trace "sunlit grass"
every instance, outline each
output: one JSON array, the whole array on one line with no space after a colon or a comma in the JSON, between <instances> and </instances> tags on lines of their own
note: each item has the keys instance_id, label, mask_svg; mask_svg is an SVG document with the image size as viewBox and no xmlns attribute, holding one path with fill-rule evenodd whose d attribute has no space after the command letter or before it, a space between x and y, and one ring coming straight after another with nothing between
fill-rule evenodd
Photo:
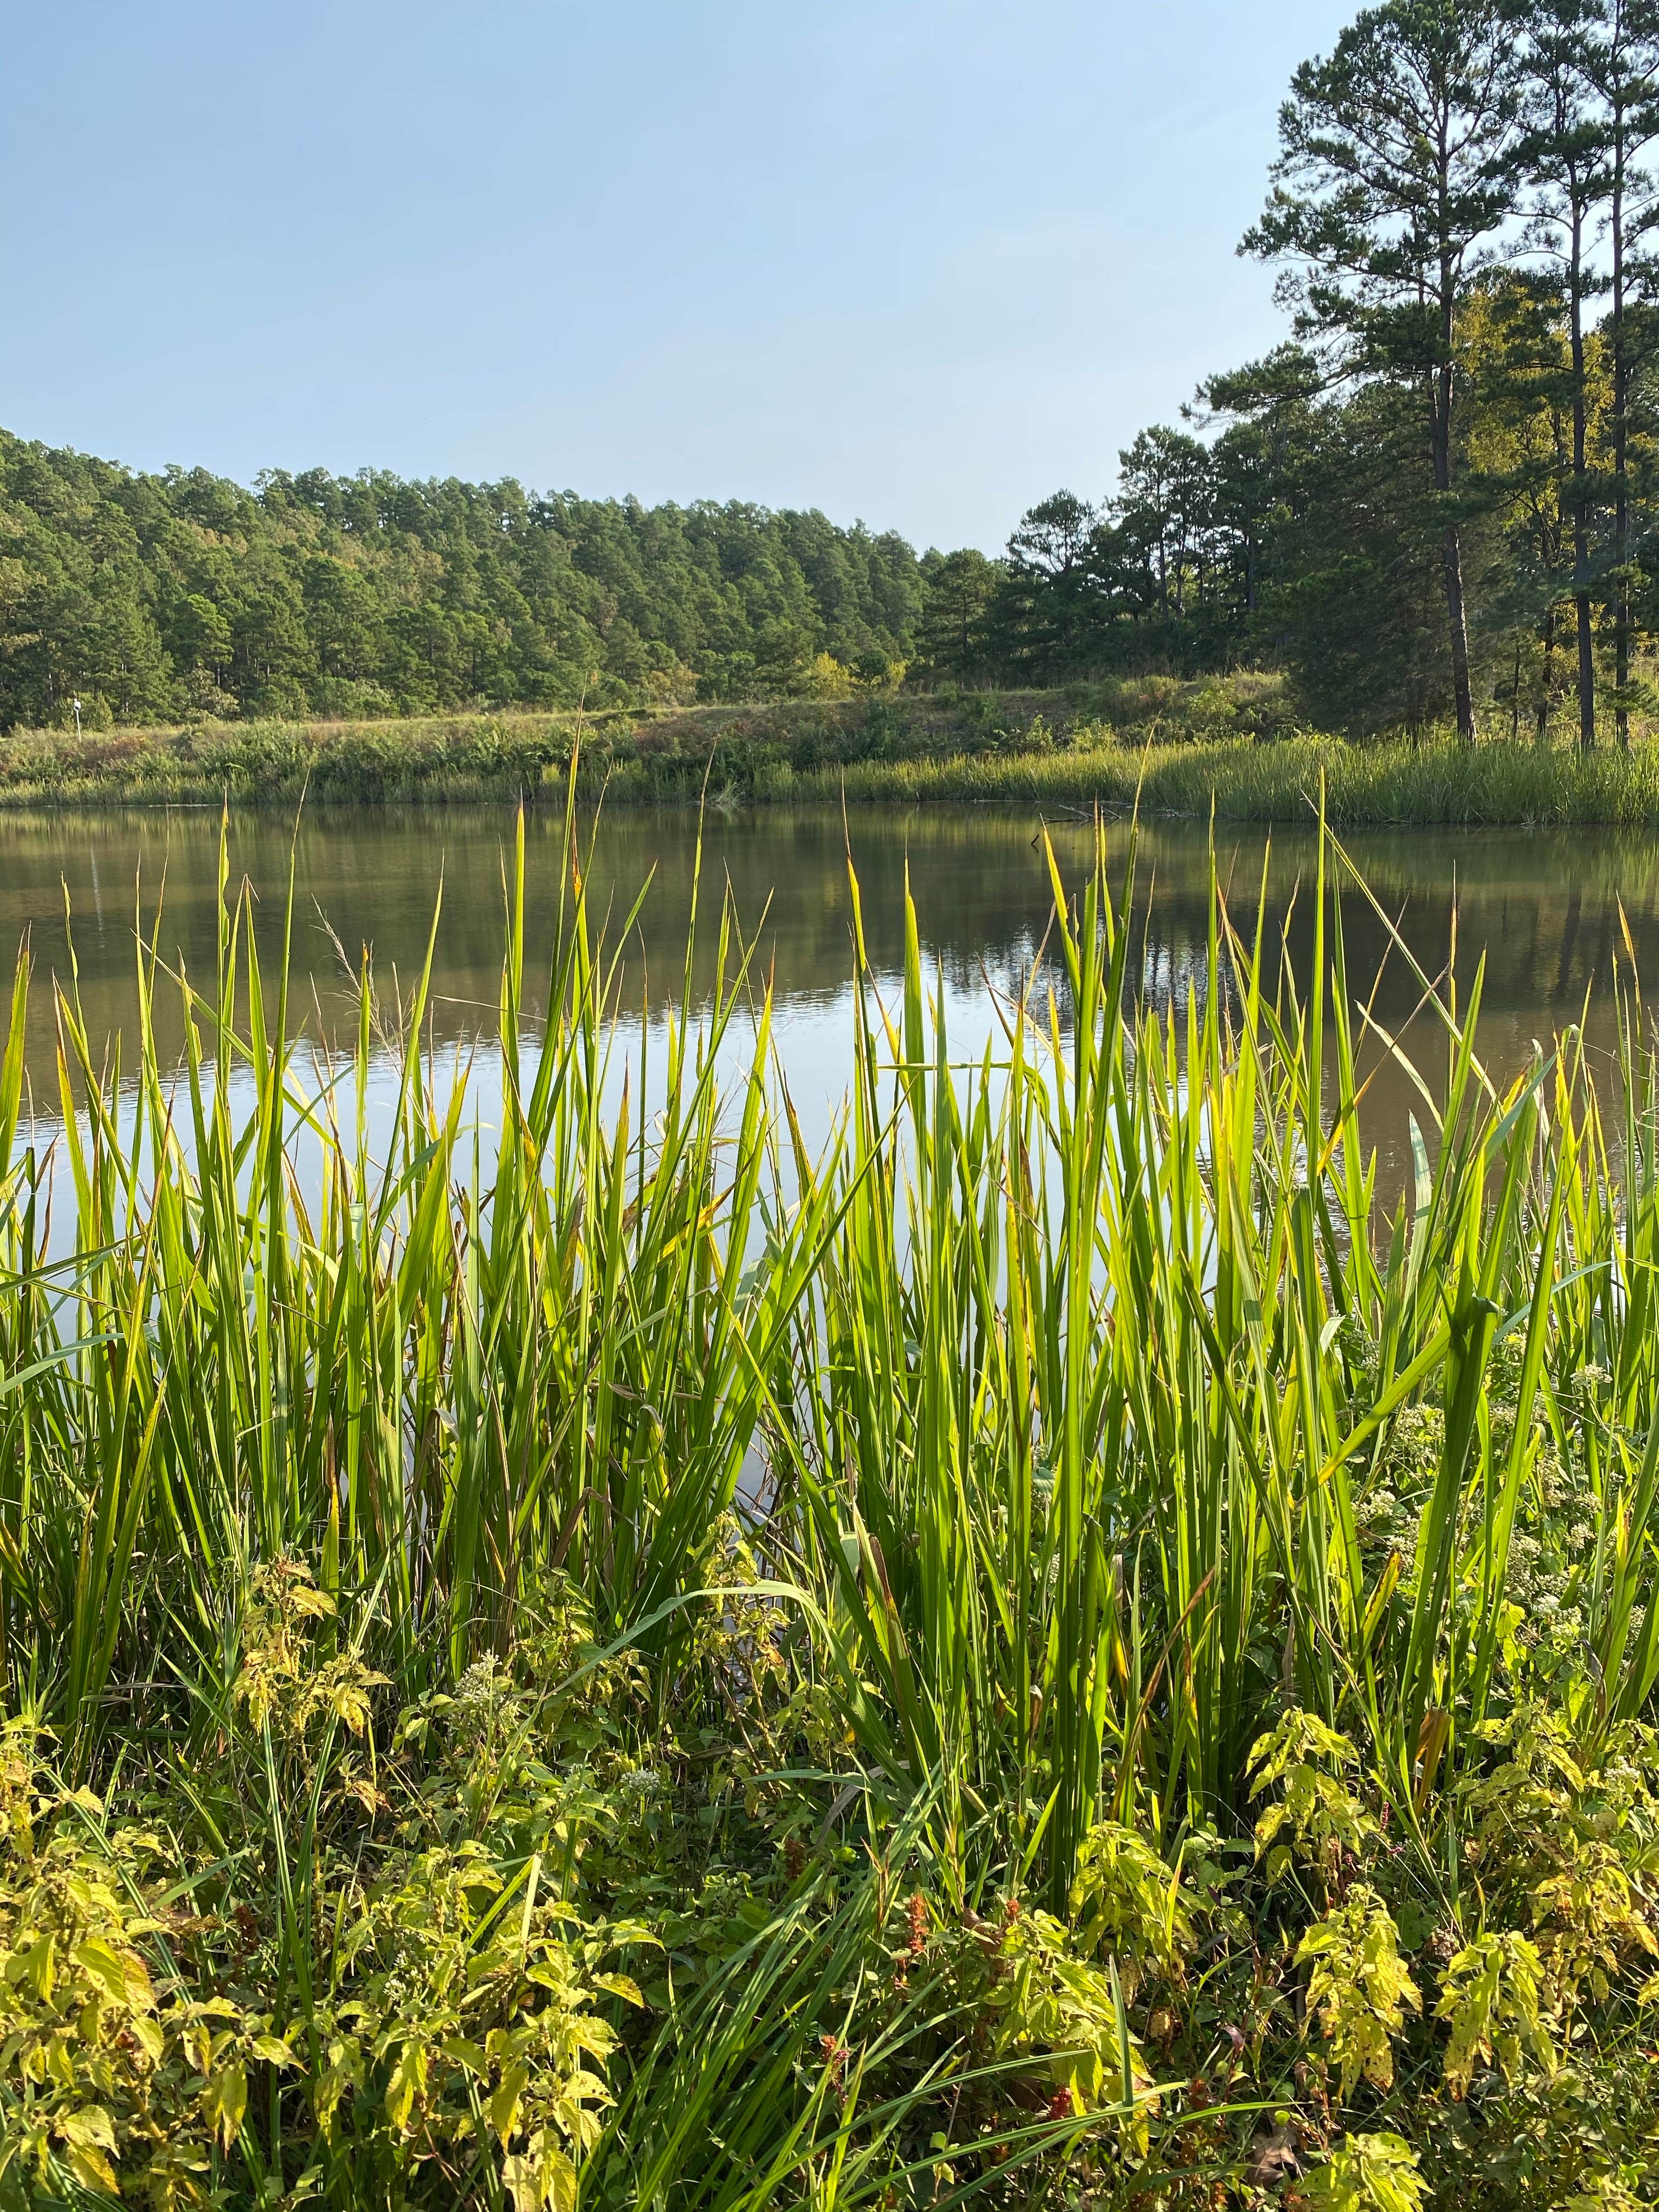
<instances>
[{"instance_id":1,"label":"sunlit grass","mask_svg":"<svg viewBox=\"0 0 1659 2212\"><path fill-rule=\"evenodd\" d=\"M1644 734L1627 753L1607 743L1591 753L1492 737L1469 749L1444 732L1358 744L1298 732L1281 679L1263 675L1196 682L1095 683L1062 692L787 702L749 708L459 714L380 723L207 725L181 732L15 732L0 742L0 805L283 805L526 798L558 807L575 757L584 796L611 804L944 803L1087 811L1097 805L1204 820L1310 821L1323 778L1328 820L1340 828L1390 825L1652 827L1659 823L1659 747Z\"/></svg>"},{"instance_id":2,"label":"sunlit grass","mask_svg":"<svg viewBox=\"0 0 1659 2212\"><path fill-rule=\"evenodd\" d=\"M1006 1009L1003 1046L959 1066L909 912L902 993L884 1008L859 941L847 1115L821 1155L802 1144L772 1050L768 996L723 915L714 1001L669 1024L659 1115L613 1082L627 1032L574 845L543 1036L525 1037L521 849L507 878L494 1164L472 1152L468 1087L441 1082L423 1050L426 978L404 1011L395 1107L372 1128L365 1108L377 1010L364 973L356 1066L323 1097L288 1043L287 972L264 973L228 883L218 975L198 991L138 947L138 1023L120 1068L94 1063L71 987L59 993L62 1127L52 1158L18 1149L27 959L18 968L0 1111L0 1620L8 1710L50 1731L62 1779L170 1807L190 1896L280 1897L264 1990L264 2087L213 2154L238 2190L258 2164L349 2203L375 2165L327 2136L295 2083L320 2078L356 1875L319 1873L324 1836L368 1805L413 1737L559 1620L581 1624L523 1725L556 1741L594 1668L612 1668L634 1767L724 1759L766 1715L770 1760L741 1784L787 1842L793 1903L770 1899L685 2010L665 1983L648 2029L615 2046L616 2114L568 2142L589 2202L690 2205L878 2200L897 2164L927 2168L945 2091L1005 2050L903 1978L902 1877L974 1948L995 1896L1074 1914L1104 1834L1141 1838L1175 1905L1183 1854L1249 1837L1251 1747L1291 1709L1350 1737L1426 1925L1474 1932L1487 1910L1467 1854L1493 1728L1540 1705L1586 1774L1650 1708L1659 1668L1656 1096L1636 1000L1626 995L1620 1088L1600 1099L1571 1036L1500 1093L1474 1054L1477 1011L1419 977L1443 1052L1418 1071L1411 1186L1384 1191L1362 1134L1364 1053L1383 1048L1345 973L1335 852L1325 854L1309 988L1212 891L1206 990L1159 1022L1129 1004L1130 891L1104 873L1055 890L1048 985ZM556 1864L573 1917L615 1856L616 1816L555 1765L542 1822L489 1866L525 1922ZM1090 2030L1123 2088L1066 2091L1114 2160L1144 2155L1124 1977L1151 1970L1124 1938ZM274 1681L332 1684L326 1737L285 1740L249 1701L250 1648ZM853 1989L898 1955L900 2008L854 2051ZM327 1642L279 1623L282 1563L314 1581ZM162 990L183 994L185 1066L161 1065L149 1010ZM500 2202L501 2173L482 2126L473 2130L465 2191ZM720 1621L766 1654L752 1681L708 1657ZM690 1905L662 1871L633 1887L669 1921ZM1565 1637L1524 1610L1547 1563ZM1387 756L1399 776L1452 775L1441 753ZM50 1257L48 1206L73 1212L70 1259ZM962 2171L1023 2197L982 2146ZM433 2202L463 2185L441 2162L418 2171ZM742 1034L752 1037L735 1085L715 1079ZM1051 2010L1038 2049L1084 2031ZM1073 2142L1062 2100L1038 2148ZM1332 1860L1305 1911L1344 1893Z\"/></svg>"},{"instance_id":3,"label":"sunlit grass","mask_svg":"<svg viewBox=\"0 0 1659 2212\"><path fill-rule=\"evenodd\" d=\"M1607 746L1586 757L1570 749L1489 743L1470 749L1445 736L1354 744L1320 738L1137 744L1117 732L1085 728L1063 748L896 763L860 763L795 775L784 788L791 797L1088 808L1096 805L1206 820L1307 822L1315 817L1322 776L1328 821L1340 827L1536 825L1650 827L1659 823L1659 747L1646 740L1626 753Z\"/></svg>"}]
</instances>

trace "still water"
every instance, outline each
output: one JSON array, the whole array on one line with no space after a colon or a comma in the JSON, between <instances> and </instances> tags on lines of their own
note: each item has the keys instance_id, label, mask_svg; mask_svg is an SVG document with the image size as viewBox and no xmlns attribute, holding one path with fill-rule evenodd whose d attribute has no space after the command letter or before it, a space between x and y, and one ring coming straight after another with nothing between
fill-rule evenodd
<instances>
[{"instance_id":1,"label":"still water","mask_svg":"<svg viewBox=\"0 0 1659 2212\"><path fill-rule=\"evenodd\" d=\"M880 975L896 983L902 957L907 869L926 952L949 1009L953 1050L975 1055L998 1030L993 994L1017 991L1038 954L1051 905L1036 818L1029 813L876 808L715 814L703 831L702 955L692 976L694 996L709 990L719 902L725 891L773 991L782 1066L808 1130L824 1132L849 1075L851 946L847 849L858 872L867 947ZM296 878L293 1024L325 1057L334 1035L355 1039L355 962L368 945L382 996L417 977L441 884L432 1026L444 1048L485 1051L495 1021L512 814L509 809L314 810L298 826L272 813L244 814L229 825L230 878L253 887L262 956L278 948L292 843ZM1349 851L1430 974L1447 963L1456 913L1456 970L1466 989L1483 951L1487 963L1480 1048L1492 1074L1504 1079L1581 1018L1598 1056L1613 1045L1613 963L1626 923L1642 973L1659 977L1659 842L1593 833L1413 832L1353 837ZM162 957L207 986L213 974L219 822L210 812L102 812L0 816L0 954L30 937L36 975L26 1039L36 1133L48 1135L58 1102L51 976L67 977L71 931L82 1002L95 1046L132 1030L136 927L159 931ZM697 838L695 818L672 811L611 813L598 829L590 896L619 926L648 877L652 885L628 948L623 991L637 1024L650 1024L681 991ZM1206 987L1207 830L1154 822L1140 830L1133 987L1161 1004ZM1376 1018L1392 1032L1407 1020L1420 992L1372 908L1353 892L1343 904L1351 984L1373 1000ZM556 931L563 823L552 809L528 818L526 1017L542 1012L534 978ZM1312 835L1281 828L1273 832L1267 919L1275 943L1288 915L1291 952L1304 984L1312 951ZM1253 929L1267 832L1223 827L1216 857L1237 919ZM1384 1069L1368 1102L1368 1130L1395 1188L1407 1155L1406 1079ZM1067 876L1080 881L1092 854L1093 828L1068 819L1048 824ZM157 1012L163 1051L179 1050L183 1030L175 998L164 992ZM1440 1053L1420 1021L1410 1036L1435 1087ZM1127 855L1127 828L1107 830L1115 872Z\"/></svg>"}]
</instances>

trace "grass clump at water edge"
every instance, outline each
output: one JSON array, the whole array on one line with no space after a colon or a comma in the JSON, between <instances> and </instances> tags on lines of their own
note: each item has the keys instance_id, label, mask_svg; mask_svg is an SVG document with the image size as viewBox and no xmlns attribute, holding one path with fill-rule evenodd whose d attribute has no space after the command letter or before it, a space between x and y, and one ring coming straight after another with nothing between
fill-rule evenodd
<instances>
[{"instance_id":1,"label":"grass clump at water edge","mask_svg":"<svg viewBox=\"0 0 1659 2212\"><path fill-rule=\"evenodd\" d=\"M1490 744L1471 748L1448 736L1358 743L1310 736L1279 738L1266 743L1229 739L1132 747L1120 742L900 763L860 763L793 776L775 794L802 799L1035 805L1054 808L1113 807L1197 819L1309 821L1324 786L1326 817L1334 826L1617 826L1640 829L1659 825L1659 748L1644 742L1626 753L1607 748L1586 757L1574 750Z\"/></svg>"},{"instance_id":2,"label":"grass clump at water edge","mask_svg":"<svg viewBox=\"0 0 1659 2212\"><path fill-rule=\"evenodd\" d=\"M403 1026L390 1130L365 1115L377 1011L366 973L353 1079L318 1088L285 1042L286 976L263 974L227 885L217 982L186 998L188 1050L175 1078L142 1018L129 1082L94 1063L72 988L59 996L64 1115L54 1159L21 1148L23 962L0 1088L0 1612L7 1715L0 1771L0 2185L20 2201L635 2207L1081 2203L1551 2205L1650 2202L1656 2094L1647 2056L1659 1844L1656 1089L1633 996L1617 1091L1600 1098L1571 1040L1498 1095L1448 1004L1410 1190L1391 1203L1359 1141L1363 1033L1323 877L1313 987L1301 1000L1212 898L1208 992L1164 1024L1124 1011L1129 907L1103 875L1055 895L1056 998L1009 1010L1004 1049L958 1067L910 925L901 997L884 1009L859 946L847 1116L822 1156L799 1137L758 989L747 1074L723 1097L713 1071L751 1002L728 915L714 1001L669 1024L660 1115L645 1121L617 1087L616 970L572 867L541 1040L524 1041L522 902L508 902L493 1165L422 1051L423 982ZM173 983L140 946L140 1007Z\"/></svg>"}]
</instances>

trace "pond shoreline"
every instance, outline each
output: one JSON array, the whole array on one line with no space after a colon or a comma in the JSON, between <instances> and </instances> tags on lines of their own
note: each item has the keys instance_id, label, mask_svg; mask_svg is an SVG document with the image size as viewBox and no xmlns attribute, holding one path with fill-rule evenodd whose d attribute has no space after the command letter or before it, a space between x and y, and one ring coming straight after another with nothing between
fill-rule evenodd
<instances>
[{"instance_id":1,"label":"pond shoreline","mask_svg":"<svg viewBox=\"0 0 1659 2212\"><path fill-rule=\"evenodd\" d=\"M1231 931L1218 840L1148 974L1120 833L1077 849L1004 943L1051 945L1074 1016L967 1059L938 925L916 906L901 823L842 894L860 922L834 1066L854 1104L807 1132L773 1061L789 1019L753 1018L734 939L667 918L659 951L689 985L656 1030L657 1095L608 1079L622 1007L602 925L620 869L577 860L522 823L495 915L465 899L476 1052L433 1046L458 986L430 963L389 1008L367 958L352 976L356 1073L324 1107L285 1022L313 947L216 868L179 884L202 933L175 981L157 965L112 1058L79 985L46 1012L85 1109L50 1146L23 1146L32 954L20 957L0 1081L0 1328L11 1481L0 1523L0 1931L10 2066L3 2154L28 2139L128 2203L198 2172L237 2206L295 2172L320 2204L754 2205L754 2172L851 2175L842 2204L917 2203L908 2178L951 2158L953 2202L1127 2204L1197 2169L1206 2203L1259 2202L1265 2112L1283 2135L1437 2187L1325 2205L1496 2205L1512 2142L1546 2167L1539 2204L1637 2204L1577 2190L1584 2135L1644 2176L1659 2118L1650 2045L1659 1802L1659 1342L1650 1301L1659 1199L1650 1148L1611 1158L1604 1131L1626 1097L1650 1127L1659 1070L1632 1024L1609 1060L1492 1089L1473 1053L1476 1000L1439 995L1447 1073L1414 1095L1451 1141L1414 1147L1408 1213L1361 1128L1370 1078L1272 950ZM1376 1005L1384 985L1356 897L1352 927L1310 942L1334 1008ZM934 884L981 926L995 872L969 824ZM462 2199L450 2177L488 2159L560 2181ZM1304 916L1344 865L1313 836L1295 839ZM88 873L89 939L114 934L108 878ZM672 2159L744 2191L659 2190ZM523 1028L537 953L550 955L540 1034ZM49 2168L30 2205L83 2203ZM1004 864L1047 881L1016 828ZM341 844L360 891L371 839Z\"/></svg>"},{"instance_id":2,"label":"pond shoreline","mask_svg":"<svg viewBox=\"0 0 1659 2212\"><path fill-rule=\"evenodd\" d=\"M1493 739L1468 748L1444 732L1361 743L1297 730L1278 677L1243 676L1203 684L1163 679L1074 686L1062 691L789 702L750 708L465 714L380 723L258 722L98 732L19 732L0 739L0 811L120 807L262 809L372 805L447 805L528 799L563 805L574 761L579 797L614 806L718 809L816 802L1007 806L1164 817L1266 823L1310 819L1321 801L1334 827L1659 827L1659 746L1645 735L1627 752L1607 744L1593 752Z\"/></svg>"}]
</instances>

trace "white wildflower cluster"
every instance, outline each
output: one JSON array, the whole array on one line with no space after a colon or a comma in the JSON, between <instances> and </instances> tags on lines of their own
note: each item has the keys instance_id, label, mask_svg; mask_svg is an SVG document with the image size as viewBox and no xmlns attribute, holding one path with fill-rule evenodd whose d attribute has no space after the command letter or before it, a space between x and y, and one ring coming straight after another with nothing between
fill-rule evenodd
<instances>
[{"instance_id":1,"label":"white wildflower cluster","mask_svg":"<svg viewBox=\"0 0 1659 2212\"><path fill-rule=\"evenodd\" d=\"M1395 1416L1375 1478L1356 1495L1354 1511L1358 1533L1369 1569L1375 1573L1393 1553L1399 1555L1407 1577L1414 1567L1421 1518L1436 1477L1443 1445L1444 1421L1438 1407L1409 1405Z\"/></svg>"},{"instance_id":2,"label":"white wildflower cluster","mask_svg":"<svg viewBox=\"0 0 1659 2212\"><path fill-rule=\"evenodd\" d=\"M1604 1365L1595 1362L1585 1364L1575 1372L1564 1395L1571 1395L1584 1411L1591 1411L1597 1407L1601 1394L1613 1380L1611 1371Z\"/></svg>"},{"instance_id":3,"label":"white wildflower cluster","mask_svg":"<svg viewBox=\"0 0 1659 2212\"><path fill-rule=\"evenodd\" d=\"M1342 1354L1353 1384L1360 1386L1374 1382L1378 1371L1380 1355L1378 1344L1353 1314L1346 1314L1339 1322L1335 1341Z\"/></svg>"},{"instance_id":4,"label":"white wildflower cluster","mask_svg":"<svg viewBox=\"0 0 1659 2212\"><path fill-rule=\"evenodd\" d=\"M471 1662L463 1673L456 1686L451 1706L451 1724L458 1741L477 1745L489 1740L514 1694L511 1671L502 1667L495 1655L487 1651Z\"/></svg>"},{"instance_id":5,"label":"white wildflower cluster","mask_svg":"<svg viewBox=\"0 0 1659 2212\"><path fill-rule=\"evenodd\" d=\"M1518 1637L1524 1644L1565 1657L1581 1650L1585 1628L1584 1613L1574 1599L1583 1571L1592 1561L1596 1538L1595 1504L1582 1468L1563 1459L1541 1416L1518 1522L1510 1535L1505 1592L1519 1614ZM1514 1428L1514 1407L1499 1404L1492 1407L1492 1449L1507 1455ZM1568 1402L1587 1403L1607 1377L1604 1370L1581 1369L1565 1395Z\"/></svg>"},{"instance_id":6,"label":"white wildflower cluster","mask_svg":"<svg viewBox=\"0 0 1659 2212\"><path fill-rule=\"evenodd\" d=\"M494 1654L486 1652L471 1663L462 1674L455 1692L456 1703L468 1707L492 1705L498 1701L500 1691L498 1662Z\"/></svg>"},{"instance_id":7,"label":"white wildflower cluster","mask_svg":"<svg viewBox=\"0 0 1659 2212\"><path fill-rule=\"evenodd\" d=\"M1414 1565L1421 1507L1414 1502L1407 1506L1385 1482L1364 1492L1355 1502L1355 1521L1363 1551L1373 1571L1393 1553L1399 1553L1403 1571L1408 1575Z\"/></svg>"}]
</instances>

